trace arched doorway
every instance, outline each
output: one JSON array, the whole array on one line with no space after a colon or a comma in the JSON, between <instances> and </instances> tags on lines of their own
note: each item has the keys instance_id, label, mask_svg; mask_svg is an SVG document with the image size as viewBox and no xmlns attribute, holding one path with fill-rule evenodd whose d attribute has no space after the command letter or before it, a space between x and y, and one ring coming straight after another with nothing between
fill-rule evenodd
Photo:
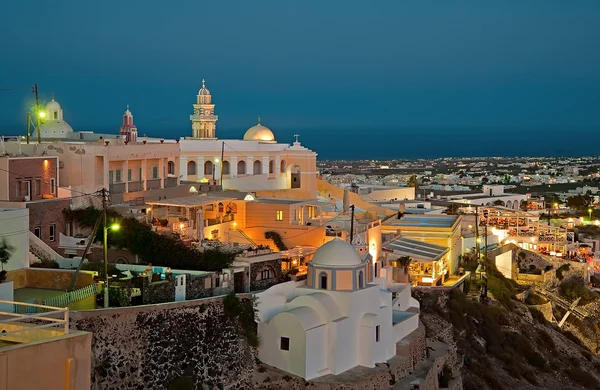
<instances>
[{"instance_id":1,"label":"arched doorway","mask_svg":"<svg viewBox=\"0 0 600 390\"><path fill-rule=\"evenodd\" d=\"M245 175L246 173L246 162L242 160L243 161L239 161L237 165L237 171L238 175Z\"/></svg>"},{"instance_id":2,"label":"arched doorway","mask_svg":"<svg viewBox=\"0 0 600 390\"><path fill-rule=\"evenodd\" d=\"M229 175L230 173L230 165L229 161L223 161L222 168L222 174L225 175Z\"/></svg>"},{"instance_id":3,"label":"arched doorway","mask_svg":"<svg viewBox=\"0 0 600 390\"><path fill-rule=\"evenodd\" d=\"M301 170L299 166L295 165L293 165L290 169L290 174L291 186L290 186L292 189L301 188Z\"/></svg>"},{"instance_id":4,"label":"arched doorway","mask_svg":"<svg viewBox=\"0 0 600 390\"><path fill-rule=\"evenodd\" d=\"M260 160L255 160L253 164L253 173L254 175L258 175L262 174L262 164Z\"/></svg>"},{"instance_id":5,"label":"arched doorway","mask_svg":"<svg viewBox=\"0 0 600 390\"><path fill-rule=\"evenodd\" d=\"M187 174L190 175L196 175L197 173L197 165L195 161L189 161L187 165Z\"/></svg>"},{"instance_id":6,"label":"arched doorway","mask_svg":"<svg viewBox=\"0 0 600 390\"><path fill-rule=\"evenodd\" d=\"M204 175L213 175L213 165L212 161L206 161L204 165Z\"/></svg>"}]
</instances>

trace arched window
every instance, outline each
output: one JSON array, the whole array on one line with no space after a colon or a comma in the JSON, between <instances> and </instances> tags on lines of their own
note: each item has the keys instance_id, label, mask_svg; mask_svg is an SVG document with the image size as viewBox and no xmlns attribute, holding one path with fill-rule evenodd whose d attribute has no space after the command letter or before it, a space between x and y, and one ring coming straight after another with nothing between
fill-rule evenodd
<instances>
[{"instance_id":1,"label":"arched window","mask_svg":"<svg viewBox=\"0 0 600 390\"><path fill-rule=\"evenodd\" d=\"M321 272L319 275L319 288L322 289L327 289L328 285L327 286L328 279L327 275L325 272Z\"/></svg>"},{"instance_id":2,"label":"arched window","mask_svg":"<svg viewBox=\"0 0 600 390\"><path fill-rule=\"evenodd\" d=\"M358 280L358 288L364 288L364 276L363 271L359 271Z\"/></svg>"},{"instance_id":3,"label":"arched window","mask_svg":"<svg viewBox=\"0 0 600 390\"><path fill-rule=\"evenodd\" d=\"M204 175L213 175L213 165L212 161L206 161L204 165Z\"/></svg>"},{"instance_id":4,"label":"arched window","mask_svg":"<svg viewBox=\"0 0 600 390\"><path fill-rule=\"evenodd\" d=\"M58 113L59 112L55 111L53 113L53 119L57 120L58 118Z\"/></svg>"},{"instance_id":5,"label":"arched window","mask_svg":"<svg viewBox=\"0 0 600 390\"><path fill-rule=\"evenodd\" d=\"M175 173L175 165L173 161L168 161L167 169L167 173L171 175L174 175Z\"/></svg>"},{"instance_id":6,"label":"arched window","mask_svg":"<svg viewBox=\"0 0 600 390\"><path fill-rule=\"evenodd\" d=\"M229 161L223 161L222 170L222 174L225 175L229 175L230 173L230 165Z\"/></svg>"},{"instance_id":7,"label":"arched window","mask_svg":"<svg viewBox=\"0 0 600 390\"><path fill-rule=\"evenodd\" d=\"M196 175L197 173L197 166L195 161L189 161L187 165L187 171L188 175Z\"/></svg>"},{"instance_id":8,"label":"arched window","mask_svg":"<svg viewBox=\"0 0 600 390\"><path fill-rule=\"evenodd\" d=\"M280 163L280 171L281 173L285 173L287 166L286 168L286 164L285 160L282 160Z\"/></svg>"},{"instance_id":9,"label":"arched window","mask_svg":"<svg viewBox=\"0 0 600 390\"><path fill-rule=\"evenodd\" d=\"M274 160L270 160L269 165L269 174L273 174L275 171L275 162Z\"/></svg>"},{"instance_id":10,"label":"arched window","mask_svg":"<svg viewBox=\"0 0 600 390\"><path fill-rule=\"evenodd\" d=\"M254 175L258 175L262 174L262 164L260 160L256 160L253 164L253 171Z\"/></svg>"},{"instance_id":11,"label":"arched window","mask_svg":"<svg viewBox=\"0 0 600 390\"><path fill-rule=\"evenodd\" d=\"M243 161L239 161L237 165L237 173L240 174L246 174L246 162L242 160Z\"/></svg>"}]
</instances>

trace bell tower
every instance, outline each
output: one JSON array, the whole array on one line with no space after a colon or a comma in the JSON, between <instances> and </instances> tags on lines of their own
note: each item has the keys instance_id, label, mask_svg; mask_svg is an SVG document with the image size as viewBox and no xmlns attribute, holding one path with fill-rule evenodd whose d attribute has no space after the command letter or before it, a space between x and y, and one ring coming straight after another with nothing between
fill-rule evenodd
<instances>
[{"instance_id":1,"label":"bell tower","mask_svg":"<svg viewBox=\"0 0 600 390\"><path fill-rule=\"evenodd\" d=\"M218 120L218 116L214 114L214 104L212 104L212 98L210 92L205 85L205 81L203 78L202 83L202 87L198 92L196 104L193 105L194 113L190 115L190 119L192 122L192 138L201 139L216 139L216 121Z\"/></svg>"}]
</instances>

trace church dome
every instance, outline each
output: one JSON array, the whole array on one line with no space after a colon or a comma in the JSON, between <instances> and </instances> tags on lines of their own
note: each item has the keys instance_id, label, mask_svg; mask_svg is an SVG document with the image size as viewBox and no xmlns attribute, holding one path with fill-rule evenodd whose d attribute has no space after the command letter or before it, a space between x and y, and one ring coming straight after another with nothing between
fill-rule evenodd
<instances>
[{"instance_id":1,"label":"church dome","mask_svg":"<svg viewBox=\"0 0 600 390\"><path fill-rule=\"evenodd\" d=\"M207 89L205 85L205 81L203 78L202 83L202 87L199 91L198 94L200 96L206 96L210 95L210 92L208 88Z\"/></svg>"},{"instance_id":2,"label":"church dome","mask_svg":"<svg viewBox=\"0 0 600 390\"><path fill-rule=\"evenodd\" d=\"M336 237L334 240L330 241L319 248L315 253L311 262L315 266L329 267L344 266L357 266L362 264L362 261L358 253L352 245Z\"/></svg>"},{"instance_id":3,"label":"church dome","mask_svg":"<svg viewBox=\"0 0 600 390\"><path fill-rule=\"evenodd\" d=\"M60 104L56 101L55 102L54 97L46 106L46 111L49 113L55 111L60 111L61 109L61 108Z\"/></svg>"},{"instance_id":4,"label":"church dome","mask_svg":"<svg viewBox=\"0 0 600 390\"><path fill-rule=\"evenodd\" d=\"M42 123L40 128L42 138L64 138L68 137L69 133L74 131L68 123L64 121L52 121L48 123Z\"/></svg>"},{"instance_id":5,"label":"church dome","mask_svg":"<svg viewBox=\"0 0 600 390\"><path fill-rule=\"evenodd\" d=\"M246 131L242 140L249 141L274 142L275 142L275 138L273 132L267 127L260 124L260 118L259 116L257 125L251 127Z\"/></svg>"}]
</instances>

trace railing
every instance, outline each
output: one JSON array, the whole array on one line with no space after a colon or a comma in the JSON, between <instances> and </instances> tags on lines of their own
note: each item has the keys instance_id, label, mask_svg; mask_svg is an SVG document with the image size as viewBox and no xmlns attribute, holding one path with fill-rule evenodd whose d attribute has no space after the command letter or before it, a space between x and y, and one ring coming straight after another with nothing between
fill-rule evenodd
<instances>
[{"instance_id":1,"label":"railing","mask_svg":"<svg viewBox=\"0 0 600 390\"><path fill-rule=\"evenodd\" d=\"M143 181L130 181L128 184L128 192L136 192L143 191Z\"/></svg>"},{"instance_id":2,"label":"railing","mask_svg":"<svg viewBox=\"0 0 600 390\"><path fill-rule=\"evenodd\" d=\"M205 220L205 226L210 226L228 222L234 221L235 218L233 213L228 215L225 215L221 217L215 218L209 218Z\"/></svg>"},{"instance_id":3,"label":"railing","mask_svg":"<svg viewBox=\"0 0 600 390\"><path fill-rule=\"evenodd\" d=\"M37 304L0 300L0 304L6 304L14 306L21 306L25 309L18 312L24 311L28 314L0 312L3 317L13 317L6 319L0 319L0 329L3 324L8 325L16 324L10 327L6 326L9 330L4 329L0 336L0 340L4 339L12 341L10 335L14 335L19 333L34 332L28 339L40 339L36 331L41 329L50 328L62 328L65 335L69 333L69 309ZM53 318L54 314L63 318ZM24 320L31 320L36 321L33 323ZM22 337L21 340L13 340L18 342L23 341ZM30 312L35 310L39 312L35 313ZM25 321L26 325L21 324ZM10 330L12 327L17 329Z\"/></svg>"},{"instance_id":4,"label":"railing","mask_svg":"<svg viewBox=\"0 0 600 390\"><path fill-rule=\"evenodd\" d=\"M176 187L178 179L176 178L165 178L164 181L164 188Z\"/></svg>"},{"instance_id":5,"label":"railing","mask_svg":"<svg viewBox=\"0 0 600 390\"><path fill-rule=\"evenodd\" d=\"M15 313L26 314L37 313L37 308L32 306L23 306L15 304L13 312ZM37 303L35 298L33 298L22 302L24 303L31 304L35 304Z\"/></svg>"},{"instance_id":6,"label":"railing","mask_svg":"<svg viewBox=\"0 0 600 390\"><path fill-rule=\"evenodd\" d=\"M31 232L29 232L29 251L42 260L56 260L54 261L64 258L55 251L34 234Z\"/></svg>"},{"instance_id":7,"label":"railing","mask_svg":"<svg viewBox=\"0 0 600 390\"><path fill-rule=\"evenodd\" d=\"M80 289L76 290L44 300L44 305L60 307L66 307L73 303L97 294L97 288L95 284L92 284Z\"/></svg>"},{"instance_id":8,"label":"railing","mask_svg":"<svg viewBox=\"0 0 600 390\"><path fill-rule=\"evenodd\" d=\"M146 189L149 190L156 189L160 189L161 187L161 179L148 179L150 180L146 180Z\"/></svg>"},{"instance_id":9,"label":"railing","mask_svg":"<svg viewBox=\"0 0 600 390\"><path fill-rule=\"evenodd\" d=\"M113 184L109 184L109 192L112 194L120 194L125 192L126 183L113 183Z\"/></svg>"}]
</instances>

